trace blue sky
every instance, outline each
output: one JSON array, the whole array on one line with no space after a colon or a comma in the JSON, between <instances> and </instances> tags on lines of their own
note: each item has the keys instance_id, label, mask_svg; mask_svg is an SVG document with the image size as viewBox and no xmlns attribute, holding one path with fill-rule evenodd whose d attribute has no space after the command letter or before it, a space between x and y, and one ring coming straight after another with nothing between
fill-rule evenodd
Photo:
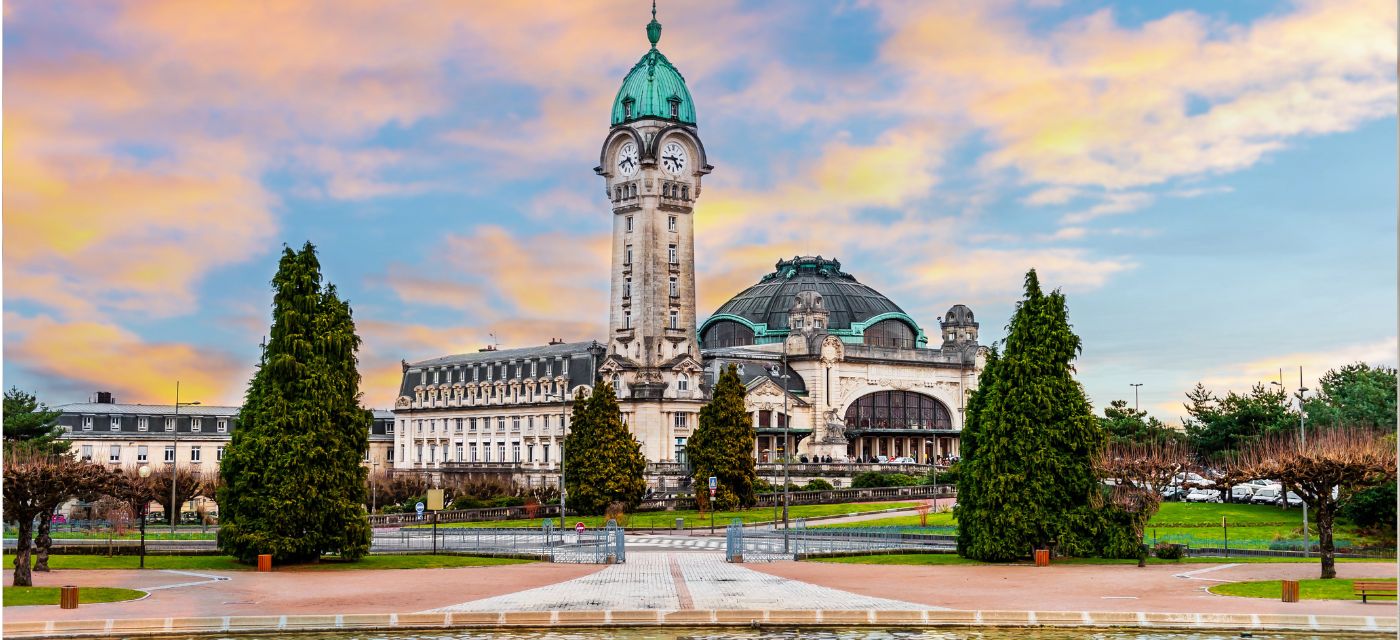
<instances>
[{"instance_id":1,"label":"blue sky","mask_svg":"<svg viewBox=\"0 0 1400 640\"><path fill-rule=\"evenodd\" d=\"M1079 374L1096 406L1133 395L1130 383L1142 383L1142 406L1166 420L1179 416L1183 393L1199 380L1218 390L1243 389L1286 368L1288 381L1356 360L1393 365L1396 359L1396 7L1386 2L727 2L660 2L661 49L686 76L714 173L707 177L696 215L701 315L764 275L777 259L801 253L839 257L848 271L890 296L931 331L940 312L959 302L975 308L987 343L1000 338L1028 267L1065 292L1085 348ZM170 402L175 380L205 403L238 403L269 322L270 278L282 244L317 243L327 277L353 302L361 334L365 402L382 408L393 402L399 362L476 349L494 339L505 347L599 337L606 321L608 207L592 169L608 125L608 107L625 72L646 49L647 2L593 0L567 3L121 3L10 2L5 19L4 335L6 384L38 391L50 404L81 400L100 388L134 402Z\"/></svg>"}]
</instances>

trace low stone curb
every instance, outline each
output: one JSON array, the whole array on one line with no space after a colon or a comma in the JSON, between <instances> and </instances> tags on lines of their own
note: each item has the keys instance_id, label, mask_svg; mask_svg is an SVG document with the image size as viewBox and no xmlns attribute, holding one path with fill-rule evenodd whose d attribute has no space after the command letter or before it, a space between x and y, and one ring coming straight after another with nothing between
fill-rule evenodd
<instances>
[{"instance_id":1,"label":"low stone curb","mask_svg":"<svg viewBox=\"0 0 1400 640\"><path fill-rule=\"evenodd\" d=\"M525 627L530 628L584 628L610 626L671 627L744 626L909 627L1025 627L1136 628L1237 631L1396 632L1396 617L1323 615L1108 612L897 610L619 610L605 611L476 612L154 618L6 622L3 628L5 638L52 638L86 636L140 636L225 634L236 632L365 630L373 631L457 628Z\"/></svg>"}]
</instances>

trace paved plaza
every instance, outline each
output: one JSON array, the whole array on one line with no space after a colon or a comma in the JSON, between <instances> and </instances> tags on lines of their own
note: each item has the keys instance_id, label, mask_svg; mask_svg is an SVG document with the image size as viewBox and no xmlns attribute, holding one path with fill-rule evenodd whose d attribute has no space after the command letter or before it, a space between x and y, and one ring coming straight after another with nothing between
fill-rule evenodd
<instances>
[{"instance_id":1,"label":"paved plaza","mask_svg":"<svg viewBox=\"0 0 1400 640\"><path fill-rule=\"evenodd\" d=\"M756 571L742 565L725 562L721 553L643 553L631 553L627 563L611 566L597 573L556 584L502 596L433 609L450 612L644 609L674 610L687 609L775 609L794 608L815 609L906 610L940 608L883 598L861 595Z\"/></svg>"},{"instance_id":2,"label":"paved plaza","mask_svg":"<svg viewBox=\"0 0 1400 640\"><path fill-rule=\"evenodd\" d=\"M544 563L443 569L249 572L245 571L58 571L34 574L36 586L111 586L148 590L150 595L139 601L86 605L70 611L51 606L7 607L7 621L262 615L501 611L818 609L833 610L1044 610L1234 613L1280 613L1313 615L1394 616L1394 602L1363 604L1358 601L1307 601L1295 603L1211 595L1204 588L1222 581L1315 578L1317 564L1187 564L1138 567L1127 565L1058 565L1047 568L1018 565L895 566L786 561L738 565L723 561L723 537L646 535L629 537L627 563L613 566ZM1395 577L1395 563L1338 563L1339 578Z\"/></svg>"}]
</instances>

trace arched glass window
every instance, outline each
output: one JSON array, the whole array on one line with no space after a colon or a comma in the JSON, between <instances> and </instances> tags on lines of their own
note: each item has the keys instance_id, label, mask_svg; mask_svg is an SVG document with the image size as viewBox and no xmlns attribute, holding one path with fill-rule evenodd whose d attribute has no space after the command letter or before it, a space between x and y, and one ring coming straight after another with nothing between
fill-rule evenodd
<instances>
[{"instance_id":1,"label":"arched glass window","mask_svg":"<svg viewBox=\"0 0 1400 640\"><path fill-rule=\"evenodd\" d=\"M611 383L618 398L623 397L622 381L619 374L614 374L611 379Z\"/></svg>"},{"instance_id":2,"label":"arched glass window","mask_svg":"<svg viewBox=\"0 0 1400 640\"><path fill-rule=\"evenodd\" d=\"M887 319L865 329L863 333L863 340L865 345L899 348L914 348L916 344L916 335L912 327L903 321L895 319Z\"/></svg>"},{"instance_id":3,"label":"arched glass window","mask_svg":"<svg viewBox=\"0 0 1400 640\"><path fill-rule=\"evenodd\" d=\"M901 429L948 430L952 429L950 412L943 403L929 396L913 392L897 391L882 391L865 395L850 406L845 415L846 429L863 430L894 430Z\"/></svg>"},{"instance_id":4,"label":"arched glass window","mask_svg":"<svg viewBox=\"0 0 1400 640\"><path fill-rule=\"evenodd\" d=\"M706 330L701 340L706 348L754 345L754 333L752 329L739 322L725 320L711 324Z\"/></svg>"},{"instance_id":5,"label":"arched glass window","mask_svg":"<svg viewBox=\"0 0 1400 640\"><path fill-rule=\"evenodd\" d=\"M689 378L687 374L682 373L678 375L677 384L677 390L683 392L688 391L689 383Z\"/></svg>"}]
</instances>

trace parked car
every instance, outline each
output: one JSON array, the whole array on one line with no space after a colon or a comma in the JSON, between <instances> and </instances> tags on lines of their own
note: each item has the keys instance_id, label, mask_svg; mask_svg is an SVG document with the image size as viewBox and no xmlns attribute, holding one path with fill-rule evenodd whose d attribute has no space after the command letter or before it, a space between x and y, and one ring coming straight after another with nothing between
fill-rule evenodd
<instances>
[{"instance_id":1,"label":"parked car","mask_svg":"<svg viewBox=\"0 0 1400 640\"><path fill-rule=\"evenodd\" d=\"M1245 483L1252 486L1254 491L1255 490L1268 487L1274 487L1276 488L1282 486L1277 481L1264 479L1257 479Z\"/></svg>"},{"instance_id":2,"label":"parked car","mask_svg":"<svg viewBox=\"0 0 1400 640\"><path fill-rule=\"evenodd\" d=\"M1258 488L1250 498L1250 502L1257 504L1277 504L1280 494L1280 487L1270 487Z\"/></svg>"},{"instance_id":3,"label":"parked car","mask_svg":"<svg viewBox=\"0 0 1400 640\"><path fill-rule=\"evenodd\" d=\"M1231 488L1230 494L1232 501L1247 502L1252 498L1255 491L1255 486L1246 483L1236 485Z\"/></svg>"},{"instance_id":4,"label":"parked car","mask_svg":"<svg viewBox=\"0 0 1400 640\"><path fill-rule=\"evenodd\" d=\"M1304 504L1302 499L1298 495L1291 491L1286 492L1286 506L1291 507L1300 507Z\"/></svg>"},{"instance_id":5,"label":"parked car","mask_svg":"<svg viewBox=\"0 0 1400 640\"><path fill-rule=\"evenodd\" d=\"M66 516L62 514L54 514L51 519L51 524L66 524L67 520Z\"/></svg>"},{"instance_id":6,"label":"parked car","mask_svg":"<svg viewBox=\"0 0 1400 640\"><path fill-rule=\"evenodd\" d=\"M1203 487L1210 487L1215 485L1213 481L1194 473L1185 473L1183 474L1177 474L1173 479L1173 484L1180 485L1195 485Z\"/></svg>"},{"instance_id":7,"label":"parked car","mask_svg":"<svg viewBox=\"0 0 1400 640\"><path fill-rule=\"evenodd\" d=\"M1186 502L1222 502L1220 490L1210 489L1194 488L1185 497Z\"/></svg>"},{"instance_id":8,"label":"parked car","mask_svg":"<svg viewBox=\"0 0 1400 640\"><path fill-rule=\"evenodd\" d=\"M1166 486L1161 489L1161 494L1164 500L1179 500L1184 495L1180 488L1175 486Z\"/></svg>"},{"instance_id":9,"label":"parked car","mask_svg":"<svg viewBox=\"0 0 1400 640\"><path fill-rule=\"evenodd\" d=\"M900 457L898 458L894 458L889 462L896 463L907 464L911 464L916 463L912 457Z\"/></svg>"}]
</instances>

